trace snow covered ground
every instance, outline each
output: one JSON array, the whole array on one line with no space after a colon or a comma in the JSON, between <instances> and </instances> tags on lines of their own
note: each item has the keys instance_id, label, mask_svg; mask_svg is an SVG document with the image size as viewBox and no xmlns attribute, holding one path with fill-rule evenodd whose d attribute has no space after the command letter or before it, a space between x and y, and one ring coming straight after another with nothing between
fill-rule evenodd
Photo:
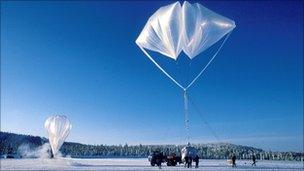
<instances>
[{"instance_id":1,"label":"snow covered ground","mask_svg":"<svg viewBox=\"0 0 304 171\"><path fill-rule=\"evenodd\" d=\"M156 167L151 167L146 159L85 159L63 158L58 159L1 159L0 162L1 166L1 170L160 170ZM232 168L228 165L226 160L200 160L200 167L197 169L194 168L190 169L185 168L181 165L174 167L168 167L163 164L162 170L200 170L209 171L216 170L223 171L234 170L232 171L241 170L289 170L303 170L303 163L299 162L279 161L258 161L257 166L253 167L251 165L251 161L241 160L237 161L237 168Z\"/></svg>"}]
</instances>

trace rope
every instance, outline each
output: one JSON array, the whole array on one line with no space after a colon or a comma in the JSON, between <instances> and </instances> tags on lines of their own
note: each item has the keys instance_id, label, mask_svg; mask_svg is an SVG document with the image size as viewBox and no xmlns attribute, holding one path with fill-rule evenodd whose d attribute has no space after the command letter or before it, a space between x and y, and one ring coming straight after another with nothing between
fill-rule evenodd
<instances>
[{"instance_id":1,"label":"rope","mask_svg":"<svg viewBox=\"0 0 304 171\"><path fill-rule=\"evenodd\" d=\"M220 138L219 137L210 125L206 120L203 115L201 111L195 103L194 103L192 99L188 97L188 101L189 100L191 104L199 115L204 124L205 124L215 138L218 142L220 142Z\"/></svg>"},{"instance_id":2,"label":"rope","mask_svg":"<svg viewBox=\"0 0 304 171\"><path fill-rule=\"evenodd\" d=\"M227 35L222 43L216 52L213 56L205 66L200 72L192 81L189 85L185 88L186 90L194 84L195 81L196 83L196 81L204 72L214 59L217 55L221 49L228 38L230 36L231 32L228 34Z\"/></svg>"},{"instance_id":3,"label":"rope","mask_svg":"<svg viewBox=\"0 0 304 171\"><path fill-rule=\"evenodd\" d=\"M185 88L179 83L169 74L152 58L146 51L145 49L140 46L139 46L140 48L146 55L159 69L168 77L179 87L183 90L185 90Z\"/></svg>"},{"instance_id":4,"label":"rope","mask_svg":"<svg viewBox=\"0 0 304 171\"><path fill-rule=\"evenodd\" d=\"M144 53L158 68L169 78L179 87L183 90L185 91L193 85L196 81L204 72L214 59L217 55L221 49L232 32L231 32L229 33L228 33L224 40L221 44L220 46L212 57L209 61L196 77L192 80L190 84L186 87L183 86L178 82L168 73L151 57L143 47L139 46L140 48Z\"/></svg>"}]
</instances>

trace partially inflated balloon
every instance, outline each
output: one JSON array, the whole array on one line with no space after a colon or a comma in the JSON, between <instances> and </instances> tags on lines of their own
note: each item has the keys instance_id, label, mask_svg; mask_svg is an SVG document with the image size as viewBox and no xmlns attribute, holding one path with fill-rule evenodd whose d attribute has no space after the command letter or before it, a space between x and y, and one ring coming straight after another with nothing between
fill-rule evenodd
<instances>
[{"instance_id":1,"label":"partially inflated balloon","mask_svg":"<svg viewBox=\"0 0 304 171\"><path fill-rule=\"evenodd\" d=\"M69 134L70 131L72 126L70 122L66 116L60 115L56 115L49 117L45 122L45 128L49 137L49 142L51 146L52 152L54 156L57 154L60 148Z\"/></svg>"},{"instance_id":2,"label":"partially inflated balloon","mask_svg":"<svg viewBox=\"0 0 304 171\"><path fill-rule=\"evenodd\" d=\"M183 4L176 2L160 8L150 17L136 40L136 43L149 59L167 76L177 85L184 90L186 90L199 78L221 49L229 35L236 26L234 21L219 14L209 9L198 3L192 4L184 0ZM162 60L159 56L167 57L174 60ZM189 59L184 60L179 58L183 56L183 52ZM209 58L206 60L196 58L202 58L203 56ZM199 68L195 70L195 64ZM201 54L204 52L211 55ZM179 65L175 72L176 65ZM212 47L217 49L212 51ZM171 62L173 65L167 65ZM215 46L220 43L220 46Z\"/></svg>"},{"instance_id":3,"label":"partially inflated balloon","mask_svg":"<svg viewBox=\"0 0 304 171\"><path fill-rule=\"evenodd\" d=\"M235 22L225 17L220 15L197 3L194 4L184 1L183 5L178 2L159 8L149 19L136 41L137 45L142 48L157 52L176 60L181 52L184 51L190 59L192 59L210 47L235 28Z\"/></svg>"}]
</instances>

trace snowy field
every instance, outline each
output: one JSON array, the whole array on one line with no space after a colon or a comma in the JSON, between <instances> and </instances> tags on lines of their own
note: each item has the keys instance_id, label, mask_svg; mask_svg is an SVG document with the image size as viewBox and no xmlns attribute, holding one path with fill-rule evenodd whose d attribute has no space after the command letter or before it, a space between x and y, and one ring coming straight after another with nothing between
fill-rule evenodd
<instances>
[{"instance_id":1,"label":"snowy field","mask_svg":"<svg viewBox=\"0 0 304 171\"><path fill-rule=\"evenodd\" d=\"M1 159L1 170L95 170L160 170L156 167L151 167L146 159L84 159L64 158L59 159ZM223 171L234 170L283 170L303 170L303 163L299 162L279 161L258 161L257 166L253 167L251 165L251 161L241 160L237 161L237 168L232 168L228 165L226 160L201 160L200 164L198 169L193 168L189 169L185 168L181 165L174 167L167 167L163 163L162 170L202 170L207 171L218 170Z\"/></svg>"}]
</instances>

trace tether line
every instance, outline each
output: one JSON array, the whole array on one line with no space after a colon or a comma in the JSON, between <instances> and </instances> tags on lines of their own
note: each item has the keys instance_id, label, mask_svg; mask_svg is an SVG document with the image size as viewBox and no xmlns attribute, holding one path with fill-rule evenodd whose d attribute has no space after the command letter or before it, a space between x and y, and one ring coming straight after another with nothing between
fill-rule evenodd
<instances>
[{"instance_id":1,"label":"tether line","mask_svg":"<svg viewBox=\"0 0 304 171\"><path fill-rule=\"evenodd\" d=\"M187 92L185 89L183 93L184 105L184 109L185 121L186 137L186 143L188 143L190 138L189 122L189 112L188 97Z\"/></svg>"},{"instance_id":2,"label":"tether line","mask_svg":"<svg viewBox=\"0 0 304 171\"><path fill-rule=\"evenodd\" d=\"M222 43L216 52L213 56L205 66L196 77L192 80L190 84L185 88L186 90L193 85L196 81L204 72L211 63L215 58L225 43L229 36L230 36L231 32L228 34L227 35Z\"/></svg>"},{"instance_id":3,"label":"tether line","mask_svg":"<svg viewBox=\"0 0 304 171\"><path fill-rule=\"evenodd\" d=\"M195 104L191 98L190 99L188 95L188 99L191 104L199 115L201 119L208 128L217 141L220 142L220 138L219 137L210 125L206 120L204 117L202 112L199 107Z\"/></svg>"},{"instance_id":4,"label":"tether line","mask_svg":"<svg viewBox=\"0 0 304 171\"><path fill-rule=\"evenodd\" d=\"M185 90L185 88L179 83L169 74L152 58L149 54L150 53L147 53L145 49L140 46L139 46L140 48L146 55L159 69L169 78L178 86L183 90Z\"/></svg>"}]
</instances>

